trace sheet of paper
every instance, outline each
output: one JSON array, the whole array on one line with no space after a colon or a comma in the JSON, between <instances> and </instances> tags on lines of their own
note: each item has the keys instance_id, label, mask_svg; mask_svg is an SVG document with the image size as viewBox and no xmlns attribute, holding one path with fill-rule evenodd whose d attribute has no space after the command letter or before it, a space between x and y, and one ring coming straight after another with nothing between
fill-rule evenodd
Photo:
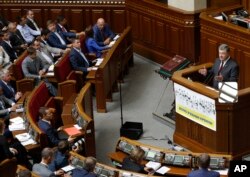
<instances>
[{"instance_id":1,"label":"sheet of paper","mask_svg":"<svg viewBox=\"0 0 250 177\"><path fill-rule=\"evenodd\" d=\"M155 171L159 168L161 167L161 163L157 162L149 161L146 165L146 167L154 169Z\"/></svg>"},{"instance_id":2,"label":"sheet of paper","mask_svg":"<svg viewBox=\"0 0 250 177\"><path fill-rule=\"evenodd\" d=\"M12 131L21 130L25 130L25 127L23 123L21 124L13 124L9 125L9 130Z\"/></svg>"},{"instance_id":3,"label":"sheet of paper","mask_svg":"<svg viewBox=\"0 0 250 177\"><path fill-rule=\"evenodd\" d=\"M54 76L54 72L47 72L46 75L49 76Z\"/></svg>"},{"instance_id":4,"label":"sheet of paper","mask_svg":"<svg viewBox=\"0 0 250 177\"><path fill-rule=\"evenodd\" d=\"M92 67L92 70L97 70L99 68L95 67Z\"/></svg>"},{"instance_id":5,"label":"sheet of paper","mask_svg":"<svg viewBox=\"0 0 250 177\"><path fill-rule=\"evenodd\" d=\"M165 166L161 166L163 167L159 168L156 172L163 175L167 173L167 172L171 169Z\"/></svg>"},{"instance_id":6,"label":"sheet of paper","mask_svg":"<svg viewBox=\"0 0 250 177\"><path fill-rule=\"evenodd\" d=\"M77 124L76 124L73 126L79 130L81 130L83 128L81 127Z\"/></svg>"},{"instance_id":7,"label":"sheet of paper","mask_svg":"<svg viewBox=\"0 0 250 177\"><path fill-rule=\"evenodd\" d=\"M75 169L75 167L71 165L67 165L69 166L66 166L62 168L61 169L65 172L71 171L71 170Z\"/></svg>"},{"instance_id":8,"label":"sheet of paper","mask_svg":"<svg viewBox=\"0 0 250 177\"><path fill-rule=\"evenodd\" d=\"M103 59L104 58L99 58L95 60L97 61L95 65L96 66L98 66L102 63Z\"/></svg>"},{"instance_id":9,"label":"sheet of paper","mask_svg":"<svg viewBox=\"0 0 250 177\"><path fill-rule=\"evenodd\" d=\"M49 72L53 72L54 70L54 65L50 65L50 67L48 69Z\"/></svg>"},{"instance_id":10,"label":"sheet of paper","mask_svg":"<svg viewBox=\"0 0 250 177\"><path fill-rule=\"evenodd\" d=\"M11 124L20 124L24 123L24 122L23 118L18 116L19 117L11 118L10 120Z\"/></svg>"},{"instance_id":11,"label":"sheet of paper","mask_svg":"<svg viewBox=\"0 0 250 177\"><path fill-rule=\"evenodd\" d=\"M220 173L220 175L228 175L228 169L223 169L225 170L214 170L212 171L216 171Z\"/></svg>"},{"instance_id":12,"label":"sheet of paper","mask_svg":"<svg viewBox=\"0 0 250 177\"><path fill-rule=\"evenodd\" d=\"M111 47L115 44L115 41L111 41L108 46Z\"/></svg>"},{"instance_id":13,"label":"sheet of paper","mask_svg":"<svg viewBox=\"0 0 250 177\"><path fill-rule=\"evenodd\" d=\"M36 144L36 143L33 139L29 139L29 140L21 142L22 145L25 146L27 145Z\"/></svg>"},{"instance_id":14,"label":"sheet of paper","mask_svg":"<svg viewBox=\"0 0 250 177\"><path fill-rule=\"evenodd\" d=\"M21 142L29 140L31 137L28 133L23 133L21 134L15 135L16 138Z\"/></svg>"},{"instance_id":15,"label":"sheet of paper","mask_svg":"<svg viewBox=\"0 0 250 177\"><path fill-rule=\"evenodd\" d=\"M117 34L113 39L115 41L121 36Z\"/></svg>"}]
</instances>

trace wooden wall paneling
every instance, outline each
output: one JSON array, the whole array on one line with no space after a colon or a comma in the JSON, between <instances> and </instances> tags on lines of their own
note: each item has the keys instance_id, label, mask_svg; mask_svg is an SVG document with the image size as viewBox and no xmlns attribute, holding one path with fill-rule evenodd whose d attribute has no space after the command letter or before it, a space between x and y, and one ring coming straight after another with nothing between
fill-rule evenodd
<instances>
[{"instance_id":1,"label":"wooden wall paneling","mask_svg":"<svg viewBox=\"0 0 250 177\"><path fill-rule=\"evenodd\" d=\"M179 48L180 44L179 41L180 41L179 36L180 38L179 33L179 28L177 27L171 26L170 29L170 48L171 52L178 54L179 52Z\"/></svg>"},{"instance_id":2,"label":"wooden wall paneling","mask_svg":"<svg viewBox=\"0 0 250 177\"><path fill-rule=\"evenodd\" d=\"M238 85L244 86L241 88L245 88L250 86L250 68L249 70L250 62L250 52L243 51L242 53L241 51L241 59L239 64L240 66L240 84Z\"/></svg>"},{"instance_id":3,"label":"wooden wall paneling","mask_svg":"<svg viewBox=\"0 0 250 177\"><path fill-rule=\"evenodd\" d=\"M38 27L43 27L44 25L43 24L47 23L42 20L46 19L43 17L42 9L32 9L34 13L34 18L38 25Z\"/></svg>"},{"instance_id":4,"label":"wooden wall paneling","mask_svg":"<svg viewBox=\"0 0 250 177\"><path fill-rule=\"evenodd\" d=\"M84 13L83 17L84 19L83 24L87 25L85 26L84 27L85 30L86 26L90 25L94 25L94 23L92 23L92 19L90 18L91 16L91 10L89 9L84 9L83 15Z\"/></svg>"},{"instance_id":5,"label":"wooden wall paneling","mask_svg":"<svg viewBox=\"0 0 250 177\"><path fill-rule=\"evenodd\" d=\"M132 26L133 36L134 39L139 39L140 35L139 34L140 31L138 30L140 29L139 26L140 26L139 23L140 23L139 19L139 15L137 13L131 12L126 12L129 14L129 18L126 18L130 20L129 21L128 25Z\"/></svg>"},{"instance_id":6,"label":"wooden wall paneling","mask_svg":"<svg viewBox=\"0 0 250 177\"><path fill-rule=\"evenodd\" d=\"M142 41L149 44L152 44L152 32L153 34L152 27L152 22L151 18L150 18L143 16L142 17L142 23L141 21L143 29L141 30L142 34L141 32Z\"/></svg>"},{"instance_id":7,"label":"wooden wall paneling","mask_svg":"<svg viewBox=\"0 0 250 177\"><path fill-rule=\"evenodd\" d=\"M67 19L71 19L70 26L73 29L79 31L79 32L84 30L85 28L83 22L84 24L83 14L82 9L71 9L69 15L70 13L70 18Z\"/></svg>"},{"instance_id":8,"label":"wooden wall paneling","mask_svg":"<svg viewBox=\"0 0 250 177\"><path fill-rule=\"evenodd\" d=\"M22 10L21 8L17 9L16 8L14 9L9 9L8 14L5 14L5 18L10 21L17 22L17 18L18 16L22 16L23 15Z\"/></svg>"},{"instance_id":9,"label":"wooden wall paneling","mask_svg":"<svg viewBox=\"0 0 250 177\"><path fill-rule=\"evenodd\" d=\"M218 42L214 40L210 39L208 39L207 42L206 54L207 58L206 57L206 62L214 62L215 58L219 57L218 56L218 49L217 45L218 46L217 44Z\"/></svg>"},{"instance_id":10,"label":"wooden wall paneling","mask_svg":"<svg viewBox=\"0 0 250 177\"><path fill-rule=\"evenodd\" d=\"M155 34L155 46L160 49L163 50L167 49L166 48L166 35L165 31L166 33L165 25L164 23L160 21L156 21L154 26L155 26L153 34Z\"/></svg>"},{"instance_id":11,"label":"wooden wall paneling","mask_svg":"<svg viewBox=\"0 0 250 177\"><path fill-rule=\"evenodd\" d=\"M102 16L105 20L106 24L107 22L113 31L113 27L116 25L112 23L111 18L112 20L111 15L111 10L110 9L106 9L104 13L104 16Z\"/></svg>"},{"instance_id":12,"label":"wooden wall paneling","mask_svg":"<svg viewBox=\"0 0 250 177\"><path fill-rule=\"evenodd\" d=\"M63 9L56 9L52 8L50 9L49 10L49 19L47 20L56 20L57 16L60 15L65 15L63 13Z\"/></svg>"},{"instance_id":13,"label":"wooden wall paneling","mask_svg":"<svg viewBox=\"0 0 250 177\"><path fill-rule=\"evenodd\" d=\"M117 33L122 33L123 29L127 28L126 27L126 17L125 10L112 10L112 15L111 13L112 19L112 30Z\"/></svg>"},{"instance_id":14,"label":"wooden wall paneling","mask_svg":"<svg viewBox=\"0 0 250 177\"><path fill-rule=\"evenodd\" d=\"M96 22L98 18L103 17L105 18L104 10L102 9L92 9L91 14L91 20L92 22ZM107 23L109 22L105 19L107 22Z\"/></svg>"},{"instance_id":15,"label":"wooden wall paneling","mask_svg":"<svg viewBox=\"0 0 250 177\"><path fill-rule=\"evenodd\" d=\"M41 24L42 23L41 25L43 29L44 27L44 29L47 28L47 20L50 18L49 13L50 10L46 8L44 8L41 13L43 13L42 17L43 17Z\"/></svg>"},{"instance_id":16,"label":"wooden wall paneling","mask_svg":"<svg viewBox=\"0 0 250 177\"><path fill-rule=\"evenodd\" d=\"M170 26L167 24L165 24L165 35L166 33L165 37L164 41L165 40L166 47L165 45L166 51L167 52L171 51L170 50L171 41L170 38L171 34L170 36Z\"/></svg>"}]
</instances>

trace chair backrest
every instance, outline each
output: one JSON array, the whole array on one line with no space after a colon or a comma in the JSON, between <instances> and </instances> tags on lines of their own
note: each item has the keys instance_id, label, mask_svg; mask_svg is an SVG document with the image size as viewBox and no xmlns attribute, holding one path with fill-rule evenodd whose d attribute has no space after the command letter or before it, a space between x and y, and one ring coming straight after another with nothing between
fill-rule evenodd
<instances>
[{"instance_id":1,"label":"chair backrest","mask_svg":"<svg viewBox=\"0 0 250 177\"><path fill-rule=\"evenodd\" d=\"M51 97L49 91L44 82L41 82L33 91L30 96L30 99L29 99L27 104L29 113L30 113L30 117L33 121L35 124L38 120L38 111L40 107L45 105L46 103L50 98Z\"/></svg>"},{"instance_id":2,"label":"chair backrest","mask_svg":"<svg viewBox=\"0 0 250 177\"><path fill-rule=\"evenodd\" d=\"M15 158L11 158L13 159L7 159L3 160L0 164L0 176L7 177L7 176L10 177L15 177L16 175L17 166L17 162Z\"/></svg>"},{"instance_id":3,"label":"chair backrest","mask_svg":"<svg viewBox=\"0 0 250 177\"><path fill-rule=\"evenodd\" d=\"M69 53L71 52L66 52L68 53L65 53L61 60L60 60L55 64L54 69L54 73L55 77L58 82L63 82L63 81L67 80L68 75L74 70L72 69L69 57Z\"/></svg>"},{"instance_id":4,"label":"chair backrest","mask_svg":"<svg viewBox=\"0 0 250 177\"><path fill-rule=\"evenodd\" d=\"M14 76L16 80L20 80L24 78L23 72L22 69L22 64L23 60L27 57L25 56L28 56L27 50L25 50L18 58L13 64L13 76Z\"/></svg>"}]
</instances>

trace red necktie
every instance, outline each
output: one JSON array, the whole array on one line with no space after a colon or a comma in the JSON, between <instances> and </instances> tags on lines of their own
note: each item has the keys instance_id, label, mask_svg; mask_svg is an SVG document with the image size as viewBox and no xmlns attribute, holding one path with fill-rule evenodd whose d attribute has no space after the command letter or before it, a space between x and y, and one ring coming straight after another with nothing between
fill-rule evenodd
<instances>
[{"instance_id":1,"label":"red necktie","mask_svg":"<svg viewBox=\"0 0 250 177\"><path fill-rule=\"evenodd\" d=\"M224 62L225 61L221 61L220 67L218 71L218 75L220 75L223 68Z\"/></svg>"}]
</instances>

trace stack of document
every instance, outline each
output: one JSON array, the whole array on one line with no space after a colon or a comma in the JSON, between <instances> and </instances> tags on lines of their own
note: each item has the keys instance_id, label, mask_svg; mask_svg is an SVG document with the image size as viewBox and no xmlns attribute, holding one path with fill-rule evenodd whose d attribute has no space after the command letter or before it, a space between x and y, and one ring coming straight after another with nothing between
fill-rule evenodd
<instances>
[{"instance_id":1,"label":"stack of document","mask_svg":"<svg viewBox=\"0 0 250 177\"><path fill-rule=\"evenodd\" d=\"M28 133L21 133L23 134L19 134L15 136L21 143L24 147L25 146L31 144L36 144L36 143Z\"/></svg>"},{"instance_id":2,"label":"stack of document","mask_svg":"<svg viewBox=\"0 0 250 177\"><path fill-rule=\"evenodd\" d=\"M146 167L153 169L155 172L163 175L167 173L167 172L171 169L165 166L162 166L161 168L161 163L157 162L149 161L146 165Z\"/></svg>"},{"instance_id":3,"label":"stack of document","mask_svg":"<svg viewBox=\"0 0 250 177\"><path fill-rule=\"evenodd\" d=\"M117 35L112 39L115 41L121 36Z\"/></svg>"},{"instance_id":4,"label":"stack of document","mask_svg":"<svg viewBox=\"0 0 250 177\"><path fill-rule=\"evenodd\" d=\"M97 61L95 65L96 66L98 66L102 63L103 59L104 58L97 58L96 61Z\"/></svg>"},{"instance_id":5,"label":"stack of document","mask_svg":"<svg viewBox=\"0 0 250 177\"><path fill-rule=\"evenodd\" d=\"M14 118L10 119L10 123L9 128L10 131L23 130L25 130L25 127L23 118L19 117Z\"/></svg>"}]
</instances>

